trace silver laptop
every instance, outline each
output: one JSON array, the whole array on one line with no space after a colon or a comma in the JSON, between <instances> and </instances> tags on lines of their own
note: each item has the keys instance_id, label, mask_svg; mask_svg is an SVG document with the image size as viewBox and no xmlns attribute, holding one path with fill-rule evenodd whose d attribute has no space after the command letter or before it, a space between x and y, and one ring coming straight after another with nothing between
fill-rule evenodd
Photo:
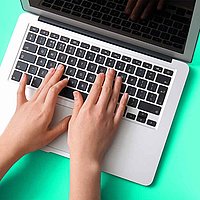
<instances>
[{"instance_id":1,"label":"silver laptop","mask_svg":"<svg viewBox=\"0 0 200 200\"><path fill-rule=\"evenodd\" d=\"M53 124L67 115L71 114L73 106L73 98L72 94L74 90L80 91L85 100L97 75L101 72L106 73L108 68L114 68L124 81L120 93L128 92L130 97L116 138L105 158L102 169L106 172L143 185L150 185L153 181L170 128L189 70L186 62L191 62L198 35L200 16L197 12L200 8L200 1L169 1L162 12L156 12L147 20L131 21L124 12L126 1L120 0L21 0L22 5L26 13L22 14L19 18L2 64L0 75L0 89L1 93L0 104L0 132L2 133L14 112L16 104L16 92L23 73L28 73L28 82L26 93L29 99L41 83L49 69L61 63L67 66L63 76L69 78L69 85L62 90L58 99ZM63 135L47 146L43 150L47 152L52 152L66 157L70 157L67 145L67 133Z\"/></svg>"}]
</instances>

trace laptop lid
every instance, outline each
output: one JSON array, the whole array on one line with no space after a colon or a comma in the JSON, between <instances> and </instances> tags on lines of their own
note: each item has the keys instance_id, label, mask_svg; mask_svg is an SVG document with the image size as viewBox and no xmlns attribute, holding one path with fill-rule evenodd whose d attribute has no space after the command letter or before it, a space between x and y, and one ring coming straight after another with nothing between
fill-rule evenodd
<instances>
[{"instance_id":1,"label":"laptop lid","mask_svg":"<svg viewBox=\"0 0 200 200\"><path fill-rule=\"evenodd\" d=\"M124 12L127 0L89 0L91 1L83 0L21 0L24 10L53 20L67 24L102 35L115 40L122 42L122 44L127 44L152 51L161 54L188 62L192 60L193 55L200 27L200 16L198 12L200 8L200 0L187 0L183 1L177 0L168 0L164 9L162 12L155 11L148 19L144 20L134 21L130 20Z\"/></svg>"}]
</instances>

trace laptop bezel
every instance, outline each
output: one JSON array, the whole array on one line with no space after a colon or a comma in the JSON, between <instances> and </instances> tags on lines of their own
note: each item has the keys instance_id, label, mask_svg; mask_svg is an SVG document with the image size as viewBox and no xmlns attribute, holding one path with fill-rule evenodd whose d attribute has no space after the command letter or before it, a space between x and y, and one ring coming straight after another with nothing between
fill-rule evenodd
<instances>
[{"instance_id":1,"label":"laptop bezel","mask_svg":"<svg viewBox=\"0 0 200 200\"><path fill-rule=\"evenodd\" d=\"M113 38L116 40L146 49L168 56L175 59L181 60L187 62L191 62L193 56L197 41L199 33L200 27L199 20L200 22L200 15L198 15L198 10L200 10L200 0L196 0L190 27L187 40L185 47L184 53L180 53L160 47L149 43L128 37L114 32L90 25L91 24L84 23L77 20L66 18L68 17L63 17L63 16L48 12L44 10L33 7L30 6L29 1L30 0L20 0L23 8L25 11L50 19L54 20L80 28L84 30L90 30L90 32L98 33L99 34L106 37Z\"/></svg>"}]
</instances>

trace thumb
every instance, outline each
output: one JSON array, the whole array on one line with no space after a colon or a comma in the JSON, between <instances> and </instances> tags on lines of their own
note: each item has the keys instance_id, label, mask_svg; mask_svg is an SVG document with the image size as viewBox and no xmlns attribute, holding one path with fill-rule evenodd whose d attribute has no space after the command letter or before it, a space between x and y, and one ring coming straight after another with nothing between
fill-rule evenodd
<instances>
[{"instance_id":1,"label":"thumb","mask_svg":"<svg viewBox=\"0 0 200 200\"><path fill-rule=\"evenodd\" d=\"M75 119L77 116L83 104L83 98L81 94L78 92L76 91L73 93L74 97L74 106L72 114L72 119Z\"/></svg>"},{"instance_id":2,"label":"thumb","mask_svg":"<svg viewBox=\"0 0 200 200\"><path fill-rule=\"evenodd\" d=\"M66 131L67 131L69 122L71 117L72 116L67 116L69 117L66 117L62 120L55 126L49 131L48 135L48 139L49 143L62 134Z\"/></svg>"}]
</instances>

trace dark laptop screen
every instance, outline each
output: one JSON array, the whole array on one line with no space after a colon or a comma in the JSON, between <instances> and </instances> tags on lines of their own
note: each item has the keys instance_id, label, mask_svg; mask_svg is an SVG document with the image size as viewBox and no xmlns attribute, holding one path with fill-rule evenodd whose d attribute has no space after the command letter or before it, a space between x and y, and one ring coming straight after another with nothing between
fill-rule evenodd
<instances>
[{"instance_id":1,"label":"dark laptop screen","mask_svg":"<svg viewBox=\"0 0 200 200\"><path fill-rule=\"evenodd\" d=\"M73 19L120 34L146 42L154 45L178 52L179 53L184 53L185 46L189 30L195 4L195 0L187 0L183 1L177 0L166 0L165 8L161 11L156 11L156 8L151 15L145 19L141 20L142 19L133 20L125 13L125 9L127 4L127 0L59 0L29 0L31 6L53 13L69 18Z\"/></svg>"}]
</instances>

